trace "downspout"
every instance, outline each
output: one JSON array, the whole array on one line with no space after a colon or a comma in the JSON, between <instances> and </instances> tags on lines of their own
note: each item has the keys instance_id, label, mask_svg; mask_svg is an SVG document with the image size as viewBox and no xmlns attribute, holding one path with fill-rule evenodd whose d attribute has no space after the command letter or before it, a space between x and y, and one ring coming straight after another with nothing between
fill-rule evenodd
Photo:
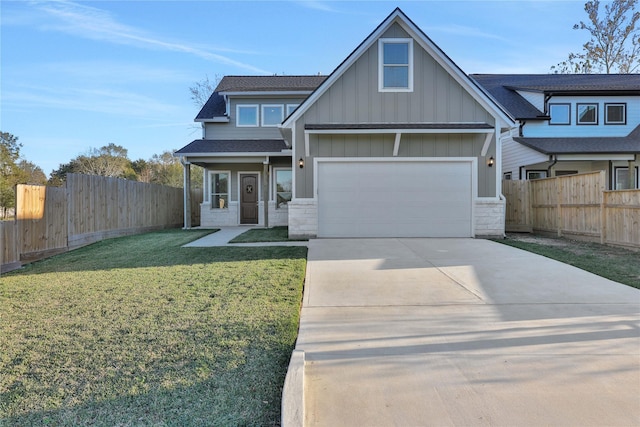
<instances>
[{"instance_id":1,"label":"downspout","mask_svg":"<svg viewBox=\"0 0 640 427\"><path fill-rule=\"evenodd\" d=\"M269 227L269 217L268 219L270 193L269 190L269 178L268 174L269 170L269 156L266 156L265 160L263 163L263 198L264 220L264 227L267 228Z\"/></svg>"},{"instance_id":2,"label":"downspout","mask_svg":"<svg viewBox=\"0 0 640 427\"><path fill-rule=\"evenodd\" d=\"M558 160L557 159L557 155L550 155L549 157L549 161L551 162L547 169L547 176L548 178L551 177L551 170Z\"/></svg>"},{"instance_id":3,"label":"downspout","mask_svg":"<svg viewBox=\"0 0 640 427\"><path fill-rule=\"evenodd\" d=\"M184 204L183 208L184 220L184 229L191 229L191 212L190 175L190 162L185 161L184 156L180 156L180 162L183 166L183 192Z\"/></svg>"}]
</instances>

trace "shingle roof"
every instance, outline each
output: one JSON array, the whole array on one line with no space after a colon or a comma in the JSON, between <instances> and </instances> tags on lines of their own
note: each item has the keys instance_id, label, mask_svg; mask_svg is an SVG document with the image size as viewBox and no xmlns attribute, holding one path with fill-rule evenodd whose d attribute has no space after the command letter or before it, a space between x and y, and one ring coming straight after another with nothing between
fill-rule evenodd
<instances>
[{"instance_id":1,"label":"shingle roof","mask_svg":"<svg viewBox=\"0 0 640 427\"><path fill-rule=\"evenodd\" d=\"M636 92L640 95L640 74L521 74L517 75L499 74L472 74L471 77L508 110L517 119L538 118L544 114L516 92L516 90L536 91L546 93L564 94L585 93L612 94L617 92L628 93Z\"/></svg>"},{"instance_id":2,"label":"shingle roof","mask_svg":"<svg viewBox=\"0 0 640 427\"><path fill-rule=\"evenodd\" d=\"M244 92L267 91L313 91L325 80L327 76L321 75L305 75L291 76L285 75L279 76L276 75L272 76L225 76L219 83L214 92Z\"/></svg>"},{"instance_id":3,"label":"shingle roof","mask_svg":"<svg viewBox=\"0 0 640 427\"><path fill-rule=\"evenodd\" d=\"M514 141L518 142L544 154L588 154L607 153L630 154L640 154L640 125L625 137L607 137L571 138L566 137L544 138L514 137Z\"/></svg>"},{"instance_id":4,"label":"shingle roof","mask_svg":"<svg viewBox=\"0 0 640 427\"><path fill-rule=\"evenodd\" d=\"M222 78L215 90L198 114L195 120L198 121L224 116L225 112L225 102L221 92L278 92L293 91L312 92L328 77L323 75L309 75L285 76L226 76Z\"/></svg>"},{"instance_id":5,"label":"shingle roof","mask_svg":"<svg viewBox=\"0 0 640 427\"><path fill-rule=\"evenodd\" d=\"M218 140L196 139L186 146L175 152L175 154L233 153L278 153L288 148L284 140L270 139L238 140Z\"/></svg>"}]
</instances>

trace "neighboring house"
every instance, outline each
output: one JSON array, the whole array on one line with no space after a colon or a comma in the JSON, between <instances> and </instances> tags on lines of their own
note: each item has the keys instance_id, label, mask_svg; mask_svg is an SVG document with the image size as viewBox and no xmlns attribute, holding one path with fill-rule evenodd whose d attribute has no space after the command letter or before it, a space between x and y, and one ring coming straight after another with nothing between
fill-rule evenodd
<instances>
[{"instance_id":1,"label":"neighboring house","mask_svg":"<svg viewBox=\"0 0 640 427\"><path fill-rule=\"evenodd\" d=\"M502 136L502 170L504 179L525 180L602 170L606 171L609 189L638 188L638 165L640 161L640 75L567 75L559 74L537 75L489 75L479 74L471 76L507 110L517 120L518 126Z\"/></svg>"},{"instance_id":2,"label":"neighboring house","mask_svg":"<svg viewBox=\"0 0 640 427\"><path fill-rule=\"evenodd\" d=\"M185 166L185 182L189 184L189 163L205 167L204 200L201 206L201 226L248 224L273 225L288 224L290 236L329 237L470 237L503 235L505 202L501 197L501 135L516 126L514 120L419 29L400 9L396 9L328 76L225 77L195 120L203 123L203 138L195 141L176 152Z\"/></svg>"}]
</instances>

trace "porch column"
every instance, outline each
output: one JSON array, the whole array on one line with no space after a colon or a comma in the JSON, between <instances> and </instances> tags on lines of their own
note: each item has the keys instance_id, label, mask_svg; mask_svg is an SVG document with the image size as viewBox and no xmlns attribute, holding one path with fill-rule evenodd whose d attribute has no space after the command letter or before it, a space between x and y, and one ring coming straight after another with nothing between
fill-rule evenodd
<instances>
[{"instance_id":1,"label":"porch column","mask_svg":"<svg viewBox=\"0 0 640 427\"><path fill-rule=\"evenodd\" d=\"M184 161L181 157L181 162L183 166L183 173L184 181L183 179L184 207L184 229L191 229L191 197L190 186L191 180L190 169L191 163Z\"/></svg>"},{"instance_id":2,"label":"porch column","mask_svg":"<svg viewBox=\"0 0 640 427\"><path fill-rule=\"evenodd\" d=\"M637 186L635 168L636 164L635 159L636 161L637 156L634 156L634 160L630 160L628 163L628 179L629 189L634 189L638 188Z\"/></svg>"},{"instance_id":3,"label":"porch column","mask_svg":"<svg viewBox=\"0 0 640 427\"><path fill-rule=\"evenodd\" d=\"M262 190L263 198L264 220L264 225L267 229L269 226L268 216L269 206L269 185L268 187L269 179L268 175L269 167L269 162L268 157L263 163L263 192Z\"/></svg>"}]
</instances>

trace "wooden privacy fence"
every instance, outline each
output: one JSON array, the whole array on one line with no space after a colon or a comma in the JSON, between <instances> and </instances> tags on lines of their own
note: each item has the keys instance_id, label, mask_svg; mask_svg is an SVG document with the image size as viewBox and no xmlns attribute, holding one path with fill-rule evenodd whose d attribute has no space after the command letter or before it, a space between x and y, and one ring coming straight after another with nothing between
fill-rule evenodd
<instances>
[{"instance_id":1,"label":"wooden privacy fence","mask_svg":"<svg viewBox=\"0 0 640 427\"><path fill-rule=\"evenodd\" d=\"M503 181L503 193L506 198L506 212L505 221L506 231L535 231L552 232L560 236L564 235L581 236L598 240L602 243L634 247L640 247L640 190L626 190L606 191L606 176L604 171L526 181Z\"/></svg>"},{"instance_id":2,"label":"wooden privacy fence","mask_svg":"<svg viewBox=\"0 0 640 427\"><path fill-rule=\"evenodd\" d=\"M16 186L16 219L12 221L0 221L2 236L2 272L21 266L21 262L27 262L69 250L104 239L183 225L183 189L106 177L68 174L65 187L51 187L24 185ZM192 204L202 200L201 190L192 195ZM195 209L197 217L192 218L192 223L199 224L199 209Z\"/></svg>"}]
</instances>

